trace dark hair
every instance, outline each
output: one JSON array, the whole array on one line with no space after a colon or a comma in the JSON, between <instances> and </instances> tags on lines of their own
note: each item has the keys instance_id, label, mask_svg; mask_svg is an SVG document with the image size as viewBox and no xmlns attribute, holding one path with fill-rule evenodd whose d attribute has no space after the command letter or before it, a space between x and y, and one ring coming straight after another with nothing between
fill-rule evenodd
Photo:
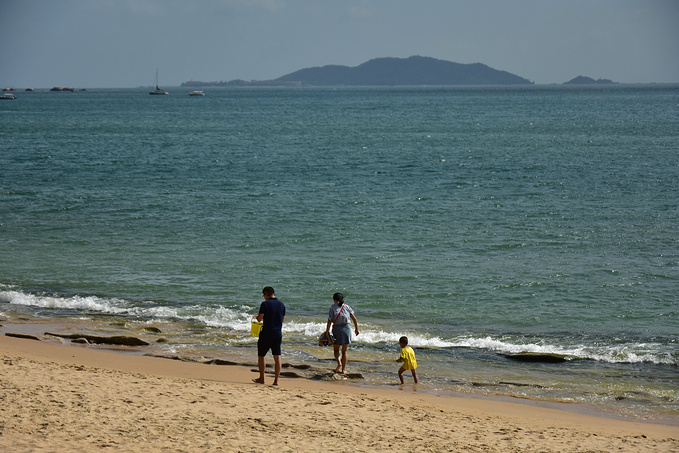
<instances>
[{"instance_id":1,"label":"dark hair","mask_svg":"<svg viewBox=\"0 0 679 453\"><path fill-rule=\"evenodd\" d=\"M333 300L338 301L340 306L344 304L344 297L342 293L341 293L338 292L333 295Z\"/></svg>"},{"instance_id":2,"label":"dark hair","mask_svg":"<svg viewBox=\"0 0 679 453\"><path fill-rule=\"evenodd\" d=\"M274 296L275 294L274 288L270 286L266 286L268 287L264 287L262 291L263 295L268 296Z\"/></svg>"},{"instance_id":3,"label":"dark hair","mask_svg":"<svg viewBox=\"0 0 679 453\"><path fill-rule=\"evenodd\" d=\"M406 336L402 336L401 338L400 336L399 343L402 343L407 345L408 343L408 338Z\"/></svg>"}]
</instances>

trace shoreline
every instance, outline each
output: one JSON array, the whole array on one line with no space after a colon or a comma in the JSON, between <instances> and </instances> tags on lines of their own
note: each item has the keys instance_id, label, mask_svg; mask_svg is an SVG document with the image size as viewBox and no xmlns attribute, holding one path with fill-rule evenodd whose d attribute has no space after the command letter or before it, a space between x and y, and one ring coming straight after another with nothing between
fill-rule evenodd
<instances>
[{"instance_id":1,"label":"shoreline","mask_svg":"<svg viewBox=\"0 0 679 453\"><path fill-rule=\"evenodd\" d=\"M371 450L426 448L439 451L457 451L463 449L474 451L608 451L620 449L638 451L675 451L679 449L679 437L676 426L589 415L537 405L472 397L445 396L404 390L413 386L384 389L282 377L280 386L262 385L251 383L255 373L245 366L215 366L119 352L106 349L64 345L0 335L0 353L3 361L0 376L5 392L0 410L0 445L20 453L46 447L56 450L89 451L100 446L113 446L119 451L131 451L143 445L146 451L258 451L274 448L280 451L317 451L319 446L330 444L339 448Z\"/></svg>"},{"instance_id":2,"label":"shoreline","mask_svg":"<svg viewBox=\"0 0 679 453\"><path fill-rule=\"evenodd\" d=\"M5 319L0 325L0 337L5 336L20 338L55 346L106 352L129 356L139 356L160 359L170 362L186 362L201 366L227 367L237 369L250 369L253 373L257 372L256 348L251 351L252 355L228 354L207 355L192 353L170 353L149 351L147 347L152 347L158 338L165 337L152 329L122 327L114 323L104 323L70 319L52 320L41 320L25 318L14 320ZM378 391L395 392L403 392L409 389L414 392L445 398L472 399L514 404L540 408L548 408L581 415L625 421L672 426L679 426L679 416L657 412L649 416L625 413L609 406L590 403L562 401L497 393L487 393L480 391L463 391L429 388L425 385L415 385L407 380L404 386L393 383L377 383L366 380L360 372L349 372L348 377L343 378L338 374L332 373L330 365L326 368L302 363L289 363L284 356L282 375L288 382L300 381L313 382ZM152 342L145 345L124 345L87 343L77 340L91 335L103 338L123 337L131 340ZM269 353L267 360L267 375L273 376L273 360ZM331 361L331 353L326 360Z\"/></svg>"}]
</instances>

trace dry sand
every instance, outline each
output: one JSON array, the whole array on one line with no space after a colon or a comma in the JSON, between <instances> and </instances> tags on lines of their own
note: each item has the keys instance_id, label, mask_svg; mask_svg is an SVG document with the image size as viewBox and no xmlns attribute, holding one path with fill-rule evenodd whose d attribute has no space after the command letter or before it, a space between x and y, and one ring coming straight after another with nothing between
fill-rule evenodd
<instances>
[{"instance_id":1,"label":"dry sand","mask_svg":"<svg viewBox=\"0 0 679 453\"><path fill-rule=\"evenodd\" d=\"M610 419L517 403L432 395L413 391L413 386L389 389L369 389L338 383L281 378L281 387L251 383L256 374L248 367L208 365L117 353L89 347L55 345L38 341L0 336L0 452L206 452L218 451L237 452L411 451L556 452L679 452L679 427Z\"/></svg>"}]
</instances>

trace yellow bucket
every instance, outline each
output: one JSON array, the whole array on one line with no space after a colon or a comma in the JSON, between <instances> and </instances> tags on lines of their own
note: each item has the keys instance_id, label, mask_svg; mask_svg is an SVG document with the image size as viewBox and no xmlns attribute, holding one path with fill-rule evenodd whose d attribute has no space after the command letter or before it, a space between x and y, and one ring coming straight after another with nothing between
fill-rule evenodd
<instances>
[{"instance_id":1,"label":"yellow bucket","mask_svg":"<svg viewBox=\"0 0 679 453\"><path fill-rule=\"evenodd\" d=\"M256 320L256 316L253 316L251 320L251 328L250 335L253 336L259 336L259 334L262 328L264 322L260 322Z\"/></svg>"}]
</instances>

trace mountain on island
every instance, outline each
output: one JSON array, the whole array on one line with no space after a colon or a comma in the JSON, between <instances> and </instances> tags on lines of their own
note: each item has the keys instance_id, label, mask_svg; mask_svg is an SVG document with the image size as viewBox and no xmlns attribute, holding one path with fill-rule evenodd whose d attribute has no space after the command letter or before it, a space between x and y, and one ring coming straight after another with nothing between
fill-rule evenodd
<instances>
[{"instance_id":1,"label":"mountain on island","mask_svg":"<svg viewBox=\"0 0 679 453\"><path fill-rule=\"evenodd\" d=\"M618 83L608 79L598 79L596 80L592 78L580 75L564 83L564 85L583 85L606 84L615 84Z\"/></svg>"},{"instance_id":2,"label":"mountain on island","mask_svg":"<svg viewBox=\"0 0 679 453\"><path fill-rule=\"evenodd\" d=\"M333 65L303 69L281 77L277 80L281 82L291 82L298 81L303 84L316 85L383 86L414 85L502 85L531 84L531 81L505 71L496 70L480 63L468 64L461 64L429 57L414 56L407 58L379 58L371 60L355 67Z\"/></svg>"},{"instance_id":3,"label":"mountain on island","mask_svg":"<svg viewBox=\"0 0 679 453\"><path fill-rule=\"evenodd\" d=\"M410 86L433 85L522 85L534 83L529 80L507 72L494 69L481 63L463 64L420 56L412 56L408 58L376 58L354 67L334 65L301 69L273 80L248 82L241 80L235 80L228 82L184 82L182 86L301 86L307 85L316 86Z\"/></svg>"}]
</instances>

